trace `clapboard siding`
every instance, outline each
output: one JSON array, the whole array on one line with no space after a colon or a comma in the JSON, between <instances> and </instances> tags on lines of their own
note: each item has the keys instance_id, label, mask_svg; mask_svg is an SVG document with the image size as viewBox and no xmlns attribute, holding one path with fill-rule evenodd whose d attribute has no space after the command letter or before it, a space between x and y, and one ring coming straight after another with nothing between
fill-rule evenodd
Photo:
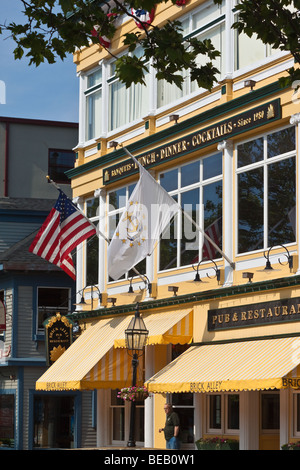
<instances>
[{"instance_id":1,"label":"clapboard siding","mask_svg":"<svg viewBox=\"0 0 300 470\"><path fill-rule=\"evenodd\" d=\"M12 246L19 241L22 240L35 231L41 227L42 223L32 223L4 222L0 222L0 253L6 250Z\"/></svg>"}]
</instances>

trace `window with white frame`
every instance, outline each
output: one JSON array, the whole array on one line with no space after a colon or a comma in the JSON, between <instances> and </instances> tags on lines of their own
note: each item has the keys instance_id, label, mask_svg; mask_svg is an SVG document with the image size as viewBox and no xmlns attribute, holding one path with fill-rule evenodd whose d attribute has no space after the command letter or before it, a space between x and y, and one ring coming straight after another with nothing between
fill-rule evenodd
<instances>
[{"instance_id":1,"label":"window with white frame","mask_svg":"<svg viewBox=\"0 0 300 470\"><path fill-rule=\"evenodd\" d=\"M109 192L108 195L108 236L109 240L111 240L118 225L120 219L125 209L129 199L135 186L135 182L134 184L128 185ZM136 265L137 271L141 274L146 274L146 260L142 260L141 262ZM122 277L129 278L137 275L131 270Z\"/></svg>"},{"instance_id":2,"label":"window with white frame","mask_svg":"<svg viewBox=\"0 0 300 470\"><path fill-rule=\"evenodd\" d=\"M207 395L207 412L206 431L210 433L221 434L237 434L239 431L239 419L240 415L239 406L240 401L238 393L224 393L220 394L212 393Z\"/></svg>"},{"instance_id":3,"label":"window with white frame","mask_svg":"<svg viewBox=\"0 0 300 470\"><path fill-rule=\"evenodd\" d=\"M85 286L98 285L99 263L99 247L98 236L94 236L86 240L86 279ZM94 197L86 200L85 205L85 209L87 218L97 227L99 222L99 197Z\"/></svg>"},{"instance_id":4,"label":"window with white frame","mask_svg":"<svg viewBox=\"0 0 300 470\"><path fill-rule=\"evenodd\" d=\"M214 65L220 72L220 76L224 75L225 69L225 1L222 2L222 5L216 5L211 1L205 3L199 8L181 20L182 34L186 37L195 37L200 40L211 39L213 46L222 54L214 61ZM157 107L163 106L173 102L199 89L198 85L195 81L191 82L188 71L183 71L182 75L185 79L180 90L175 84L171 84L164 80L159 80L157 84ZM199 54L197 62L200 66L204 65L209 60L204 56Z\"/></svg>"},{"instance_id":5,"label":"window with white frame","mask_svg":"<svg viewBox=\"0 0 300 470\"><path fill-rule=\"evenodd\" d=\"M54 315L58 312L64 315L68 314L70 309L70 305L71 299L70 300L71 291L69 288L51 287L37 287L37 301L38 311L37 326L39 332L44 332L44 328L43 323L47 318Z\"/></svg>"},{"instance_id":6,"label":"window with white frame","mask_svg":"<svg viewBox=\"0 0 300 470\"><path fill-rule=\"evenodd\" d=\"M198 225L203 226L205 230L219 247L222 248L222 153L217 153L171 170L159 174L160 183ZM161 236L159 254L159 271L196 264L200 261L212 259L220 257L219 253L203 237L191 222L182 214L178 214Z\"/></svg>"},{"instance_id":7,"label":"window with white frame","mask_svg":"<svg viewBox=\"0 0 300 470\"><path fill-rule=\"evenodd\" d=\"M149 80L149 73L146 73L144 80L145 80L145 85L139 84L132 84L128 89L115 75L115 62L112 62L109 67L108 90L109 115L108 120L108 131L127 125L135 120L140 119L148 114L149 106L149 94L148 90ZM138 57L141 57L143 53L142 48L137 48L134 54Z\"/></svg>"},{"instance_id":8,"label":"window with white frame","mask_svg":"<svg viewBox=\"0 0 300 470\"><path fill-rule=\"evenodd\" d=\"M195 81L191 82L188 70L182 72L184 81L181 89L165 80L154 80L156 70L150 65L145 77L146 85L133 84L128 88L115 76L115 60L108 59L103 61L99 67L81 78L83 82L85 106L81 116L86 141L99 137L103 134L109 133L138 121L152 112L162 107L170 107L176 102L184 99L192 94L202 91ZM196 8L180 18L184 38L196 37L201 40L210 39L221 55L214 60L213 64L221 73L216 77L219 81L227 74L239 74L241 70L249 70L279 51L272 49L258 40L254 35L250 38L243 33L239 34L231 28L232 22L237 20L236 0L223 0L222 5L217 5L211 0L204 2ZM199 53L198 61L199 65L204 65L208 59ZM143 54L142 48L137 48L134 54L140 58Z\"/></svg>"},{"instance_id":9,"label":"window with white frame","mask_svg":"<svg viewBox=\"0 0 300 470\"><path fill-rule=\"evenodd\" d=\"M86 112L85 123L86 121L85 132L85 140L88 140L99 137L101 133L101 117L102 95L102 68L100 67L95 71L89 74L86 78L87 83L86 84L85 99L86 104L85 106Z\"/></svg>"},{"instance_id":10,"label":"window with white frame","mask_svg":"<svg viewBox=\"0 0 300 470\"><path fill-rule=\"evenodd\" d=\"M295 242L295 223L296 193L296 163L295 158L296 152L295 127L287 127L242 143L237 146L237 173L238 195L237 199L238 211L238 253L249 252L277 245L282 245Z\"/></svg>"}]
</instances>

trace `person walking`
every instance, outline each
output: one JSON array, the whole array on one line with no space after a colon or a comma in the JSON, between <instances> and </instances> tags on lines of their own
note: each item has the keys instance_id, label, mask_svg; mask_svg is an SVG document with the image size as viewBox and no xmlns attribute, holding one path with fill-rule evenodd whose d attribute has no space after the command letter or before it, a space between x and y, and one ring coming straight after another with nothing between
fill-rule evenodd
<instances>
[{"instance_id":1,"label":"person walking","mask_svg":"<svg viewBox=\"0 0 300 470\"><path fill-rule=\"evenodd\" d=\"M166 403L164 406L164 410L166 414L166 420L165 427L159 429L159 432L164 432L165 437L166 441L166 449L180 449L179 432L180 428L179 427L180 423L178 414L173 410L172 405Z\"/></svg>"}]
</instances>

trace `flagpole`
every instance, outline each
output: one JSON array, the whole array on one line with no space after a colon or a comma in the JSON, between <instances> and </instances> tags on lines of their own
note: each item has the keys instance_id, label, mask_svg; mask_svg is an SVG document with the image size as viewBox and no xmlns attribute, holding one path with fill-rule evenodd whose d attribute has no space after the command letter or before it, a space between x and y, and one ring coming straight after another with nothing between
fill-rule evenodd
<instances>
[{"instance_id":1,"label":"flagpole","mask_svg":"<svg viewBox=\"0 0 300 470\"><path fill-rule=\"evenodd\" d=\"M230 260L227 256L217 245L205 232L205 230L198 225L187 212L185 212L183 208L174 200L174 203L176 203L178 207L178 208L182 213L194 226L197 230L203 234L203 235L214 247L224 258L230 265L233 270L235 267L235 263ZM128 156L132 158L134 162L138 162L138 164L140 164L134 156L128 151L126 147L121 147L124 149Z\"/></svg>"}]
</instances>

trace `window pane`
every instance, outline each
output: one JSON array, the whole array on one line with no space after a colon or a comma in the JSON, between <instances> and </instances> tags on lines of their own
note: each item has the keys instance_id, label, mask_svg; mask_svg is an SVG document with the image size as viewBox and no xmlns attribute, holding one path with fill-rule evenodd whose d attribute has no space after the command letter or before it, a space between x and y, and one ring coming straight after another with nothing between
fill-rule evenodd
<instances>
[{"instance_id":1,"label":"window pane","mask_svg":"<svg viewBox=\"0 0 300 470\"><path fill-rule=\"evenodd\" d=\"M86 242L87 251L86 260L87 265L86 270L86 281L87 285L94 285L98 284L98 259L99 245L98 236L90 237Z\"/></svg>"},{"instance_id":2,"label":"window pane","mask_svg":"<svg viewBox=\"0 0 300 470\"><path fill-rule=\"evenodd\" d=\"M222 249L222 181L220 181L204 186L203 191L204 217L204 228L209 237ZM202 259L212 259L221 257L221 255L206 238L204 241L202 253Z\"/></svg>"},{"instance_id":3,"label":"window pane","mask_svg":"<svg viewBox=\"0 0 300 470\"><path fill-rule=\"evenodd\" d=\"M58 150L54 149L49 151L49 175L52 180L58 183L70 184L70 180L65 173L74 167L75 155L73 151L63 150Z\"/></svg>"},{"instance_id":4,"label":"window pane","mask_svg":"<svg viewBox=\"0 0 300 470\"><path fill-rule=\"evenodd\" d=\"M300 395L298 392L296 395L296 432L300 432Z\"/></svg>"},{"instance_id":5,"label":"window pane","mask_svg":"<svg viewBox=\"0 0 300 470\"><path fill-rule=\"evenodd\" d=\"M34 439L33 446L36 448L63 448L67 449L74 448L74 398L70 396L61 397L45 395L46 396L34 396Z\"/></svg>"},{"instance_id":6,"label":"window pane","mask_svg":"<svg viewBox=\"0 0 300 470\"><path fill-rule=\"evenodd\" d=\"M280 415L279 410L280 412L279 406L280 408L279 399L279 394L275 393L262 393L261 397L262 415L262 430L270 430L279 429L280 426L279 421Z\"/></svg>"},{"instance_id":7,"label":"window pane","mask_svg":"<svg viewBox=\"0 0 300 470\"><path fill-rule=\"evenodd\" d=\"M94 217L98 215L99 202L99 198L94 198L86 201L86 208L87 212L86 213L87 217L90 218Z\"/></svg>"},{"instance_id":8,"label":"window pane","mask_svg":"<svg viewBox=\"0 0 300 470\"><path fill-rule=\"evenodd\" d=\"M238 219L238 249L239 253L246 252L263 248L263 236L264 232L263 213L263 167L238 175Z\"/></svg>"},{"instance_id":9,"label":"window pane","mask_svg":"<svg viewBox=\"0 0 300 470\"><path fill-rule=\"evenodd\" d=\"M199 246L198 230L194 226L182 213L182 225L181 248L181 266L197 263L198 262ZM199 188L194 190L182 193L181 198L181 205L186 213L197 223L199 224Z\"/></svg>"},{"instance_id":10,"label":"window pane","mask_svg":"<svg viewBox=\"0 0 300 470\"><path fill-rule=\"evenodd\" d=\"M295 158L290 158L279 162L275 163L268 166L268 246L272 246L280 244L284 244L296 241L295 221L294 212L295 214L296 201Z\"/></svg>"},{"instance_id":11,"label":"window pane","mask_svg":"<svg viewBox=\"0 0 300 470\"><path fill-rule=\"evenodd\" d=\"M115 191L110 192L109 195L109 211L110 211L121 208L121 207L125 207L126 203L126 186Z\"/></svg>"},{"instance_id":12,"label":"window pane","mask_svg":"<svg viewBox=\"0 0 300 470\"><path fill-rule=\"evenodd\" d=\"M201 162L197 161L187 165L186 165L181 168L181 187L183 187L199 182L200 176L200 163Z\"/></svg>"},{"instance_id":13,"label":"window pane","mask_svg":"<svg viewBox=\"0 0 300 470\"><path fill-rule=\"evenodd\" d=\"M257 37L254 33L251 38L245 33L239 34L236 30L235 35L235 70L240 69L263 59L266 57L266 47L261 40L257 39Z\"/></svg>"},{"instance_id":14,"label":"window pane","mask_svg":"<svg viewBox=\"0 0 300 470\"><path fill-rule=\"evenodd\" d=\"M230 429L239 429L239 396L240 395L237 394L233 395L227 395L227 399L228 419L227 428Z\"/></svg>"},{"instance_id":15,"label":"window pane","mask_svg":"<svg viewBox=\"0 0 300 470\"><path fill-rule=\"evenodd\" d=\"M204 180L220 175L222 175L222 154L221 152L219 153L203 159L203 178Z\"/></svg>"},{"instance_id":16,"label":"window pane","mask_svg":"<svg viewBox=\"0 0 300 470\"><path fill-rule=\"evenodd\" d=\"M210 402L209 411L209 428L212 429L221 429L221 395L212 395L208 397Z\"/></svg>"},{"instance_id":17,"label":"window pane","mask_svg":"<svg viewBox=\"0 0 300 470\"><path fill-rule=\"evenodd\" d=\"M160 242L160 265L159 269L164 270L173 268L177 267L177 215L171 222L170 226L166 228L162 235Z\"/></svg>"},{"instance_id":18,"label":"window pane","mask_svg":"<svg viewBox=\"0 0 300 470\"><path fill-rule=\"evenodd\" d=\"M168 192L174 190L178 188L178 171L179 170L175 169L161 174L160 177L160 183L163 188Z\"/></svg>"},{"instance_id":19,"label":"window pane","mask_svg":"<svg viewBox=\"0 0 300 470\"><path fill-rule=\"evenodd\" d=\"M102 95L102 90L99 90L87 96L86 101L86 136L88 140L93 139L91 138L99 137L101 133L101 117Z\"/></svg>"},{"instance_id":20,"label":"window pane","mask_svg":"<svg viewBox=\"0 0 300 470\"><path fill-rule=\"evenodd\" d=\"M240 167L261 161L263 160L264 156L264 147L263 138L260 138L247 142L238 146L238 167Z\"/></svg>"},{"instance_id":21,"label":"window pane","mask_svg":"<svg viewBox=\"0 0 300 470\"><path fill-rule=\"evenodd\" d=\"M14 440L15 418L15 405L14 407L15 400L15 396L12 394L1 394L0 397L0 447L14 447Z\"/></svg>"},{"instance_id":22,"label":"window pane","mask_svg":"<svg viewBox=\"0 0 300 470\"><path fill-rule=\"evenodd\" d=\"M69 289L63 288L46 288L38 287L38 329L43 330L44 328L43 323L49 316L54 315L58 312L62 314L67 314L69 309Z\"/></svg>"},{"instance_id":23,"label":"window pane","mask_svg":"<svg viewBox=\"0 0 300 470\"><path fill-rule=\"evenodd\" d=\"M102 83L102 70L100 67L100 69L93 73L87 76L87 87L90 88L96 85L98 85Z\"/></svg>"},{"instance_id":24,"label":"window pane","mask_svg":"<svg viewBox=\"0 0 300 470\"><path fill-rule=\"evenodd\" d=\"M295 142L295 127L290 127L272 134L268 135L267 139L268 149L268 159L274 156L283 154L287 152L295 150L296 143Z\"/></svg>"},{"instance_id":25,"label":"window pane","mask_svg":"<svg viewBox=\"0 0 300 470\"><path fill-rule=\"evenodd\" d=\"M123 441L125 438L125 424L124 426L125 418L125 412L124 407L120 408L114 408L112 409L113 415L113 437L112 435L113 440L119 441Z\"/></svg>"}]
</instances>

